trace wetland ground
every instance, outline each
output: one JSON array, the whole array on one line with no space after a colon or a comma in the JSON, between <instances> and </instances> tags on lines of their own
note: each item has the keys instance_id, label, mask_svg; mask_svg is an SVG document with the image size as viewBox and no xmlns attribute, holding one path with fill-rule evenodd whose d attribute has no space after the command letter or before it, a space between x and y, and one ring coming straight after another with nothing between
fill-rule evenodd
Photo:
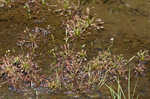
<instances>
[{"instance_id":1,"label":"wetland ground","mask_svg":"<svg viewBox=\"0 0 150 99\"><path fill-rule=\"evenodd\" d=\"M149 99L150 85L149 81L150 77L149 65L150 59L149 55L150 43L150 9L150 4L149 0L107 0L33 0L0 0L0 98L5 99L21 99L23 94L24 99L30 98L31 99L47 99L51 98L58 99L83 98L120 99L118 95L124 99L136 99L137 97L140 99ZM123 91L117 91L121 94L113 94L112 90L113 88L117 90L118 86L122 86ZM111 97L116 95L116 98ZM122 95L125 94L125 97Z\"/></svg>"}]
</instances>

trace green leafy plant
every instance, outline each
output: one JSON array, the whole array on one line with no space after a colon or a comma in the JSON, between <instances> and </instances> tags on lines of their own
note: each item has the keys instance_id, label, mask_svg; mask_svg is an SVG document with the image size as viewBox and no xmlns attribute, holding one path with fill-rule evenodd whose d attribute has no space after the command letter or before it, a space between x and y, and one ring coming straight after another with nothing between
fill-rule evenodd
<instances>
[{"instance_id":1,"label":"green leafy plant","mask_svg":"<svg viewBox=\"0 0 150 99\"><path fill-rule=\"evenodd\" d=\"M112 97L112 99L135 99L135 93L137 86L137 81L136 83L133 90L133 92L131 95L131 79L130 74L131 76L130 72L130 68L129 70L128 79L128 84L127 85L128 91L126 96L124 89L123 91L123 88L120 83L120 80L118 79L116 79L117 85L117 89L115 90L116 89L107 84L105 84L106 86L109 90ZM139 97L137 94L136 99L139 99Z\"/></svg>"}]
</instances>

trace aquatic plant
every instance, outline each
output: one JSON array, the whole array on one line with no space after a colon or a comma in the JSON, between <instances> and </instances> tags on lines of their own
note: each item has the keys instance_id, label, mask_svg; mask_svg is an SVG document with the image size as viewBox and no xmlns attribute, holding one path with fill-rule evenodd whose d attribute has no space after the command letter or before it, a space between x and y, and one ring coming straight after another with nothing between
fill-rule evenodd
<instances>
[{"instance_id":1,"label":"aquatic plant","mask_svg":"<svg viewBox=\"0 0 150 99\"><path fill-rule=\"evenodd\" d=\"M29 19L31 19L31 9L28 3L25 3L24 7L27 11L27 16L28 14Z\"/></svg>"},{"instance_id":2,"label":"aquatic plant","mask_svg":"<svg viewBox=\"0 0 150 99\"><path fill-rule=\"evenodd\" d=\"M149 51L147 50L142 51L144 50L140 50L137 54L137 56L140 61L144 61L146 57L149 57L149 53L148 55Z\"/></svg>"},{"instance_id":3,"label":"aquatic plant","mask_svg":"<svg viewBox=\"0 0 150 99\"><path fill-rule=\"evenodd\" d=\"M69 20L65 23L67 23L66 33L67 31L69 35L71 36L75 35L76 36L82 35L81 34L86 31L86 29L90 26L93 21L93 19L91 19L91 20L87 17L80 18L80 16L76 16L78 15L74 16L73 20Z\"/></svg>"},{"instance_id":4,"label":"aquatic plant","mask_svg":"<svg viewBox=\"0 0 150 99\"><path fill-rule=\"evenodd\" d=\"M32 29L26 28L22 34L21 34L17 43L17 46L21 47L23 49L28 49L26 48L30 49L30 51L34 53L35 52L35 48L36 50L39 46L40 42L44 42L46 39L47 35L48 35L52 32L48 29L40 28L41 27L36 27Z\"/></svg>"},{"instance_id":5,"label":"aquatic plant","mask_svg":"<svg viewBox=\"0 0 150 99\"><path fill-rule=\"evenodd\" d=\"M83 36L85 32L91 30L95 29L100 30L101 30L105 27L101 26L105 23L100 19L96 19L93 17L88 16L90 15L76 15L78 14L74 15L69 19L68 19L62 24L66 25L64 26L65 28L65 32L66 36L70 38L71 37L81 37L82 34Z\"/></svg>"},{"instance_id":6,"label":"aquatic plant","mask_svg":"<svg viewBox=\"0 0 150 99\"><path fill-rule=\"evenodd\" d=\"M8 54L1 58L0 71L0 77L1 81L7 81L7 83L11 86L15 87L16 88L23 88L28 86L32 86L33 83L39 83L39 81L41 78L39 76L40 70L37 64L35 63L30 55L24 55L12 56Z\"/></svg>"},{"instance_id":7,"label":"aquatic plant","mask_svg":"<svg viewBox=\"0 0 150 99\"><path fill-rule=\"evenodd\" d=\"M57 4L56 2L57 8L55 8L54 13L59 13L57 14L67 16L73 13L71 12L77 8L77 6L78 5L74 4L75 3L70 0L58 0ZM65 15L66 14L68 15Z\"/></svg>"},{"instance_id":8,"label":"aquatic plant","mask_svg":"<svg viewBox=\"0 0 150 99\"><path fill-rule=\"evenodd\" d=\"M58 89L72 90L72 91L76 92L80 91L81 92L85 90L86 89L90 89L90 90L95 88L99 89L100 88L107 82L112 82L116 81L116 78L120 77L125 80L130 79L130 78L128 75L128 70L131 60L133 63L133 60L137 57L135 56L130 58L129 60L124 58L122 55L114 55L108 50L99 52L99 53L96 57L91 60L88 60L87 57L88 57L85 50L81 50L80 52L77 52L68 46L64 46L62 51L57 52L56 50L54 55L55 55L56 60L55 63L50 66L50 70L51 72L49 76L50 79L48 88L49 87L55 90ZM135 73L136 69L134 68L139 68L135 63L135 66L133 66L132 71L134 71ZM143 73L143 71L138 72L141 73Z\"/></svg>"},{"instance_id":9,"label":"aquatic plant","mask_svg":"<svg viewBox=\"0 0 150 99\"><path fill-rule=\"evenodd\" d=\"M130 77L127 75L129 63L134 59L137 58L138 62L133 66L132 71L136 73L136 74L143 73L145 69L145 65L140 62L145 60L145 56L148 56L146 52L142 52L138 53L138 56L134 56L129 60L124 58L123 55L114 55L108 50L104 50L99 52L97 56L90 60L86 50L80 49L82 50L78 51L72 46L74 42L68 42L74 40L74 38L79 38L87 34L87 32L94 30L103 30L104 28L103 26L104 22L100 18L98 19L90 15L90 8L86 7L86 12L84 15L79 3L79 5L75 5L71 4L69 0L62 0L63 4L63 9L61 9L62 13L61 14L65 16L63 24L65 31L65 44L59 48L58 45L58 50L54 48L48 52L53 54L56 60L52 62L48 68L49 74L44 74L44 76L41 76L40 73L42 74L37 64L33 60L32 54L24 55L13 55L11 56L7 55L1 58L0 71L0 80L5 81L11 86L17 87L22 88L20 87L28 86L32 87L37 86L47 87L53 90L70 90L76 92L85 92L86 89L93 90L98 90L107 82L114 82L119 75L121 78L130 80ZM30 52L34 53L36 48L38 48L41 41L44 41L46 36L51 33L49 30L40 27L36 27L32 29L25 29L16 45L20 46L23 49L29 48ZM40 3L44 4L47 2L44 0L34 1L30 0L25 3L25 8L30 19L34 13L39 13ZM109 86L107 86L111 91L114 97L121 97L123 93L119 80L117 81L118 87L118 94ZM53 34L51 34L51 38L54 44L55 38ZM85 0L79 1L80 2L86 2ZM130 97L130 91L128 95Z\"/></svg>"},{"instance_id":10,"label":"aquatic plant","mask_svg":"<svg viewBox=\"0 0 150 99\"><path fill-rule=\"evenodd\" d=\"M47 4L46 0L26 0L28 1L23 1L22 5L23 3L24 5L24 9L25 9L27 14L26 14L28 19L31 19L36 15L40 13L40 11L43 11L38 9L41 9L47 7L46 4Z\"/></svg>"},{"instance_id":11,"label":"aquatic plant","mask_svg":"<svg viewBox=\"0 0 150 99\"><path fill-rule=\"evenodd\" d=\"M135 92L137 87L138 82L136 82L134 88L133 87L133 92L131 95L131 77L130 68L129 71L128 77L127 90L128 88L127 96L125 90L123 90L123 86L122 88L119 78L116 79L117 84L117 88L113 88L112 86L114 85L110 84L112 85L105 84L108 89L109 89L112 99L139 99L139 95L135 96Z\"/></svg>"},{"instance_id":12,"label":"aquatic plant","mask_svg":"<svg viewBox=\"0 0 150 99\"><path fill-rule=\"evenodd\" d=\"M148 60L150 59L149 52L148 50L139 50L141 51L137 52L136 58L138 61L137 62L137 66L135 66L134 71L135 75L140 76L138 75L142 75L145 73L143 73L146 69L146 65L149 64L150 61Z\"/></svg>"}]
</instances>

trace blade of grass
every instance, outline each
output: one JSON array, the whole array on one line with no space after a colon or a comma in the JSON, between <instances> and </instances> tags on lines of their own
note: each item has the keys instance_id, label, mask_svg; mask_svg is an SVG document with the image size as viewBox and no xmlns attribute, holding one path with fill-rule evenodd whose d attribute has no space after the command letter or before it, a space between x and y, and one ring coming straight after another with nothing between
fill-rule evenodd
<instances>
[{"instance_id":1,"label":"blade of grass","mask_svg":"<svg viewBox=\"0 0 150 99\"><path fill-rule=\"evenodd\" d=\"M133 90L133 92L132 99L134 99L135 91L137 87L138 82L138 78L135 85L135 86ZM137 97L138 97L138 96L137 95Z\"/></svg>"},{"instance_id":2,"label":"blade of grass","mask_svg":"<svg viewBox=\"0 0 150 99\"><path fill-rule=\"evenodd\" d=\"M129 67L128 81L128 99L132 98L131 97L131 92L130 91L131 89L130 86L131 88L130 83L130 72L131 72Z\"/></svg>"}]
</instances>

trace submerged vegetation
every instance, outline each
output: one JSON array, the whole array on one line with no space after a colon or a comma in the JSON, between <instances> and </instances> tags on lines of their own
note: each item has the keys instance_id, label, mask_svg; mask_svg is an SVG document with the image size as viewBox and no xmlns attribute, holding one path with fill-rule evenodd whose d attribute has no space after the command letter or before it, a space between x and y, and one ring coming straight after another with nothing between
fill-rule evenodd
<instances>
[{"instance_id":1,"label":"submerged vegetation","mask_svg":"<svg viewBox=\"0 0 150 99\"><path fill-rule=\"evenodd\" d=\"M0 78L4 81L8 83L9 85L17 88L21 88L24 87L24 83L25 84L29 86L31 85L31 83L35 82L36 80L37 84L40 78L39 77L39 73L40 69L38 67L36 63L34 63L32 57L29 55L24 55L26 56L22 55L14 56L4 55L6 56L2 57L2 61L0 69L1 76Z\"/></svg>"},{"instance_id":2,"label":"submerged vegetation","mask_svg":"<svg viewBox=\"0 0 150 99\"><path fill-rule=\"evenodd\" d=\"M91 36L94 31L100 32L104 30L104 24L105 24L101 18L97 18L90 13L90 8L86 6L86 10L81 7L87 4L86 2L96 1L94 0L78 0L74 2L70 0L59 0L53 1L53 4L47 0L35 0L19 1L15 0L13 3L11 0L7 0L7 2L4 2L5 6L3 7L11 7L17 4L23 5L23 9L26 11L28 20L36 19L35 15L40 15L40 10L38 9L43 9L47 11L50 11L57 16L60 16L63 20L60 24L62 36L61 40L62 42L58 44L55 39L57 38L55 34L57 30L51 29L54 28L49 25L45 28L40 27L40 25L33 26L32 28L26 27L18 38L16 45L20 51L21 49L21 54L9 52L0 58L0 86L6 85L13 88L17 90L22 90L28 88L47 88L53 92L66 91L70 91L73 93L80 93L85 94L89 92L89 90L102 92L100 90L107 88L112 96L112 99L121 99L123 96L123 99L134 99L136 90L135 88L132 96L130 93L130 80L143 75L146 68L147 61L146 58L150 58L148 51L140 51L134 56L130 58L126 58L122 55L116 55L111 52L111 48L113 45L108 46L108 48L96 52L97 55L93 57L90 56L90 52L87 47L81 44L82 47L77 49L75 43L79 40L86 39L87 36ZM47 50L48 55L52 57L46 60L50 65L45 66L48 72L47 73L43 72L43 67L39 65L36 59L38 56L40 57L38 50L42 50L44 48L39 48L43 45L45 47L52 48ZM124 92L119 79L124 81L128 81L128 93ZM117 91L111 87L116 82L116 78L118 87ZM103 0L105 3L110 0ZM53 60L50 63L49 60Z\"/></svg>"}]
</instances>

